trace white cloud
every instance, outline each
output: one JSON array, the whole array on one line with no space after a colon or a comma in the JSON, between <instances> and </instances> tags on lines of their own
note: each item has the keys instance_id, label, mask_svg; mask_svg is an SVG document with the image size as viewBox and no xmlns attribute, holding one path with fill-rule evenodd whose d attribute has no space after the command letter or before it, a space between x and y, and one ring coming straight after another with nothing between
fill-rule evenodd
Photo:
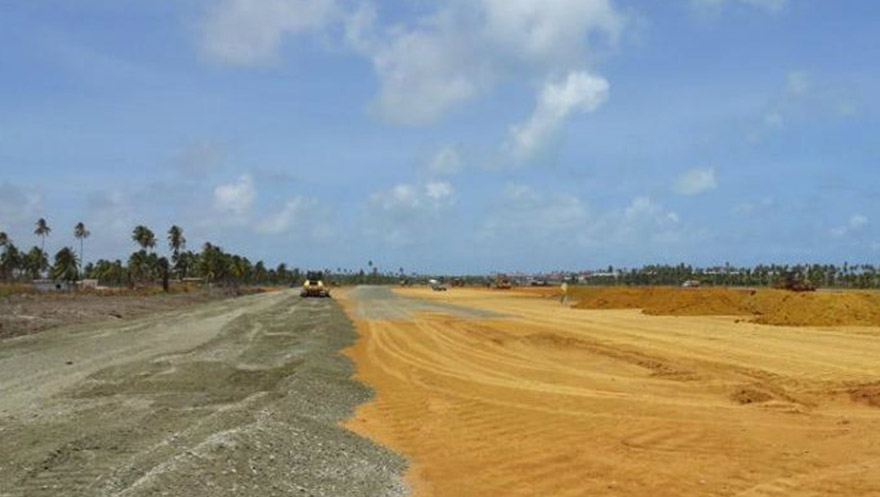
<instances>
[{"instance_id":1,"label":"white cloud","mask_svg":"<svg viewBox=\"0 0 880 497\"><path fill-rule=\"evenodd\" d=\"M448 146L438 151L431 159L428 166L429 171L435 174L451 175L460 172L464 167L464 161L456 148Z\"/></svg>"},{"instance_id":2,"label":"white cloud","mask_svg":"<svg viewBox=\"0 0 880 497\"><path fill-rule=\"evenodd\" d=\"M225 0L212 4L203 22L201 45L205 55L214 60L233 65L249 65L266 63L276 59L285 36L322 30L341 15L335 0Z\"/></svg>"},{"instance_id":3,"label":"white cloud","mask_svg":"<svg viewBox=\"0 0 880 497\"><path fill-rule=\"evenodd\" d=\"M676 180L675 189L676 193L683 195L698 195L716 189L718 185L715 168L696 168L685 172Z\"/></svg>"},{"instance_id":4,"label":"white cloud","mask_svg":"<svg viewBox=\"0 0 880 497\"><path fill-rule=\"evenodd\" d=\"M409 184L398 184L387 190L376 191L370 195L365 212L366 217L364 228L367 235L395 245L410 245L431 236L441 215L456 203L454 188L449 182L429 182L423 185Z\"/></svg>"},{"instance_id":5,"label":"white cloud","mask_svg":"<svg viewBox=\"0 0 880 497\"><path fill-rule=\"evenodd\" d=\"M498 80L516 73L519 78L523 73L510 70L516 66L541 78L552 72L570 71L573 66L581 64L597 33L614 43L623 26L623 19L613 8L610 0L480 0L475 2L457 1L442 2L436 10L411 25L400 24L389 28L378 26L375 10L365 6L348 17L346 24L347 40L353 47L372 61L380 82L380 90L372 106L378 115L393 123L407 125L421 125L434 122L463 103L487 91Z\"/></svg>"},{"instance_id":6,"label":"white cloud","mask_svg":"<svg viewBox=\"0 0 880 497\"><path fill-rule=\"evenodd\" d=\"M256 197L256 191L253 180L250 175L245 174L239 177L237 181L233 183L217 186L213 192L215 208L220 211L238 215L246 214L250 209Z\"/></svg>"},{"instance_id":7,"label":"white cloud","mask_svg":"<svg viewBox=\"0 0 880 497\"><path fill-rule=\"evenodd\" d=\"M486 28L490 38L502 46L507 47L521 57L544 64L550 61L570 64L580 59L586 47L587 38L591 32L603 33L613 40L617 39L623 25L622 17L615 11L610 0L482 0L487 19Z\"/></svg>"},{"instance_id":8,"label":"white cloud","mask_svg":"<svg viewBox=\"0 0 880 497\"><path fill-rule=\"evenodd\" d=\"M307 215L308 210L314 206L315 200L299 196L296 196L286 202L283 208L279 211L266 217L255 226L255 232L263 234L280 234L288 231L303 221L303 217Z\"/></svg>"},{"instance_id":9,"label":"white cloud","mask_svg":"<svg viewBox=\"0 0 880 497\"><path fill-rule=\"evenodd\" d=\"M666 244L679 242L691 234L683 225L677 212L665 208L648 197L642 196L637 197L624 207L602 211L591 210L584 201L575 195L543 193L525 185L510 185L496 201L493 209L484 222L480 237L487 240L505 240L507 244L540 247L550 250L568 246L567 252L574 247L615 247L630 250L648 243Z\"/></svg>"},{"instance_id":10,"label":"white cloud","mask_svg":"<svg viewBox=\"0 0 880 497\"><path fill-rule=\"evenodd\" d=\"M571 72L563 81L547 83L540 94L534 111L529 120L522 124L513 126L510 131L510 136L504 146L505 151L516 161L526 161L542 151L555 136L559 128L572 113L592 113L608 98L609 84L606 80L583 71Z\"/></svg>"},{"instance_id":11,"label":"white cloud","mask_svg":"<svg viewBox=\"0 0 880 497\"><path fill-rule=\"evenodd\" d=\"M868 224L869 220L866 216L859 214L855 214L843 225L830 230L831 235L835 237L843 237L859 231Z\"/></svg>"},{"instance_id":12,"label":"white cloud","mask_svg":"<svg viewBox=\"0 0 880 497\"><path fill-rule=\"evenodd\" d=\"M387 29L376 27L376 13L371 7L363 7L348 19L346 27L348 42L358 51L371 60L380 82L379 92L372 104L374 112L388 122L403 125L422 125L434 122L458 105L488 88L493 78L493 70L475 47L480 45L473 32L463 31L449 8L422 20L416 28L400 25Z\"/></svg>"},{"instance_id":13,"label":"white cloud","mask_svg":"<svg viewBox=\"0 0 880 497\"><path fill-rule=\"evenodd\" d=\"M425 185L425 194L435 202L445 202L450 199L451 199L454 192L452 185L447 182L430 182Z\"/></svg>"}]
</instances>

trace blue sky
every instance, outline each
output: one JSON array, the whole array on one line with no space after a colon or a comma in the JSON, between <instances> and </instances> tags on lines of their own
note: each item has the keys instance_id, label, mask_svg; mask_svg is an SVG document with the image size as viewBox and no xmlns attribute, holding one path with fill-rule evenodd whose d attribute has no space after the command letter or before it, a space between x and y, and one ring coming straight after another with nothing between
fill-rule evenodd
<instances>
[{"instance_id":1,"label":"blue sky","mask_svg":"<svg viewBox=\"0 0 880 497\"><path fill-rule=\"evenodd\" d=\"M0 226L20 247L35 244L33 221L45 216L53 227L49 249L73 244L72 226L81 219L91 230L86 257L124 258L134 247L128 238L132 227L143 223L162 233L174 222L183 226L192 249L209 240L256 259L302 266L362 268L369 259L386 269L462 272L569 269L654 263L873 262L880 256L880 221L875 208L880 191L880 150L877 90L880 86L880 3L868 0L543 0L350 1L346 0L82 1L5 1L0 22Z\"/></svg>"}]
</instances>

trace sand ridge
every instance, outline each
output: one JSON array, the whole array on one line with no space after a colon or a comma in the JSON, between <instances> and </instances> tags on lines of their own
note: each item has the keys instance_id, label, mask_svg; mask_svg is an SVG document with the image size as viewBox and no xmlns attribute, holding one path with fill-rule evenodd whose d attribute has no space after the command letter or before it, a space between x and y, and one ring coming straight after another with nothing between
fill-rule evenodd
<instances>
[{"instance_id":1,"label":"sand ridge","mask_svg":"<svg viewBox=\"0 0 880 497\"><path fill-rule=\"evenodd\" d=\"M690 316L734 315L747 317L757 323L788 326L880 326L880 291L825 291L800 293L771 289L687 288L663 287L575 287L568 290L569 299L577 309L642 309L646 314L657 315ZM560 295L557 289L552 295Z\"/></svg>"}]
</instances>

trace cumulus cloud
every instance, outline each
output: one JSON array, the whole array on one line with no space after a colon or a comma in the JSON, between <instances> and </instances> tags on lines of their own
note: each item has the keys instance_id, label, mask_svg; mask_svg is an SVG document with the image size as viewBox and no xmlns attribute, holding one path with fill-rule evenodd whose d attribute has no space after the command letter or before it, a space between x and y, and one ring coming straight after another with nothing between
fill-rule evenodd
<instances>
[{"instance_id":1,"label":"cumulus cloud","mask_svg":"<svg viewBox=\"0 0 880 497\"><path fill-rule=\"evenodd\" d=\"M509 149L518 161L526 161L548 143L571 113L592 111L608 97L608 81L583 70L598 46L615 44L625 24L625 17L614 7L613 0L448 0L434 4L414 20L383 24L372 3L365 2L355 9L337 0L220 0L209 9L202 27L202 50L212 59L236 65L262 64L278 57L284 41L296 34L336 33L335 28L341 26L345 44L371 62L379 82L378 91L368 108L378 117L395 125L416 126L434 123L472 99L486 93L500 81L526 79L552 81L538 91L536 111L530 120L512 128ZM552 80L553 75L568 75L560 81Z\"/></svg>"},{"instance_id":2,"label":"cumulus cloud","mask_svg":"<svg viewBox=\"0 0 880 497\"><path fill-rule=\"evenodd\" d=\"M510 136L504 146L505 151L517 161L524 161L540 153L555 136L559 128L572 114L593 112L608 98L609 84L604 78L594 76L584 71L577 71L569 74L564 80L548 82L541 91L533 114L525 123L513 126L510 131Z\"/></svg>"},{"instance_id":3,"label":"cumulus cloud","mask_svg":"<svg viewBox=\"0 0 880 497\"><path fill-rule=\"evenodd\" d=\"M464 167L464 162L460 154L456 148L448 146L438 151L431 159L428 166L429 171L434 174L447 175L455 174L461 171Z\"/></svg>"},{"instance_id":4,"label":"cumulus cloud","mask_svg":"<svg viewBox=\"0 0 880 497\"><path fill-rule=\"evenodd\" d=\"M262 234L278 234L286 232L299 223L303 221L303 217L307 214L308 210L316 204L315 200L297 196L287 201L281 210L273 214L268 215L256 225L255 231Z\"/></svg>"},{"instance_id":5,"label":"cumulus cloud","mask_svg":"<svg viewBox=\"0 0 880 497\"><path fill-rule=\"evenodd\" d=\"M377 191L371 194L367 202L365 225L366 234L370 236L395 245L411 245L429 237L433 233L435 224L442 214L456 203L454 187L448 182L437 181L423 184L398 184L387 190Z\"/></svg>"},{"instance_id":6,"label":"cumulus cloud","mask_svg":"<svg viewBox=\"0 0 880 497\"><path fill-rule=\"evenodd\" d=\"M285 37L303 33L320 31L337 19L341 11L334 0L223 0L212 4L202 24L201 45L205 55L213 60L233 65L248 65L261 64L275 60Z\"/></svg>"},{"instance_id":7,"label":"cumulus cloud","mask_svg":"<svg viewBox=\"0 0 880 497\"><path fill-rule=\"evenodd\" d=\"M857 214L851 217L846 223L838 227L831 229L830 233L832 236L840 238L852 234L861 230L868 224L869 220L865 215Z\"/></svg>"},{"instance_id":8,"label":"cumulus cloud","mask_svg":"<svg viewBox=\"0 0 880 497\"><path fill-rule=\"evenodd\" d=\"M698 195L716 189L718 185L715 168L696 168L685 172L678 177L675 186L676 193L683 195Z\"/></svg>"},{"instance_id":9,"label":"cumulus cloud","mask_svg":"<svg viewBox=\"0 0 880 497\"><path fill-rule=\"evenodd\" d=\"M440 203L441 202L445 202L452 198L454 191L452 185L447 182L430 182L425 185L425 193L432 201Z\"/></svg>"},{"instance_id":10,"label":"cumulus cloud","mask_svg":"<svg viewBox=\"0 0 880 497\"><path fill-rule=\"evenodd\" d=\"M215 208L219 211L239 215L247 213L250 209L256 197L256 190L253 180L250 175L245 174L241 176L233 183L217 186L214 190L213 195Z\"/></svg>"},{"instance_id":11,"label":"cumulus cloud","mask_svg":"<svg viewBox=\"0 0 880 497\"><path fill-rule=\"evenodd\" d=\"M388 28L377 26L377 17L374 9L366 6L350 16L346 24L347 39L352 46L371 59L380 81L380 89L372 107L385 119L396 124L419 125L434 122L461 104L488 90L497 81L511 74L510 68L516 65L541 77L551 72L570 71L573 66L581 63L595 34L601 34L614 43L623 26L622 16L615 11L610 0L481 0L473 2L455 1L441 3L437 10L410 25L398 25Z\"/></svg>"},{"instance_id":12,"label":"cumulus cloud","mask_svg":"<svg viewBox=\"0 0 880 497\"><path fill-rule=\"evenodd\" d=\"M605 247L625 247L630 248L646 243L674 243L682 240L686 233L676 212L665 208L648 197L639 196L623 207L601 211L591 210L581 198L570 194L548 194L523 185L509 185L496 201L495 206L484 222L481 237L489 240L500 238L523 245L554 246L596 246L601 243Z\"/></svg>"},{"instance_id":13,"label":"cumulus cloud","mask_svg":"<svg viewBox=\"0 0 880 497\"><path fill-rule=\"evenodd\" d=\"M485 29L491 39L513 51L518 56L542 63L550 62L570 64L580 59L585 49L588 35L593 32L602 33L614 40L618 37L623 25L622 17L613 7L610 0L482 0L482 4L487 20Z\"/></svg>"}]
</instances>

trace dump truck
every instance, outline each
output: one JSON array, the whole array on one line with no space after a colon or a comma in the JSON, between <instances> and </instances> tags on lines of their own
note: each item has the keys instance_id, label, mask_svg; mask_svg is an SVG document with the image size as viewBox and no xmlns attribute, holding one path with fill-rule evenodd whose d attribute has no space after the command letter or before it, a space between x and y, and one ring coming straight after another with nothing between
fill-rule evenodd
<instances>
[{"instance_id":1,"label":"dump truck","mask_svg":"<svg viewBox=\"0 0 880 497\"><path fill-rule=\"evenodd\" d=\"M330 297L330 287L325 283L323 273L315 271L308 271L300 295L302 297L321 297L325 298Z\"/></svg>"}]
</instances>

